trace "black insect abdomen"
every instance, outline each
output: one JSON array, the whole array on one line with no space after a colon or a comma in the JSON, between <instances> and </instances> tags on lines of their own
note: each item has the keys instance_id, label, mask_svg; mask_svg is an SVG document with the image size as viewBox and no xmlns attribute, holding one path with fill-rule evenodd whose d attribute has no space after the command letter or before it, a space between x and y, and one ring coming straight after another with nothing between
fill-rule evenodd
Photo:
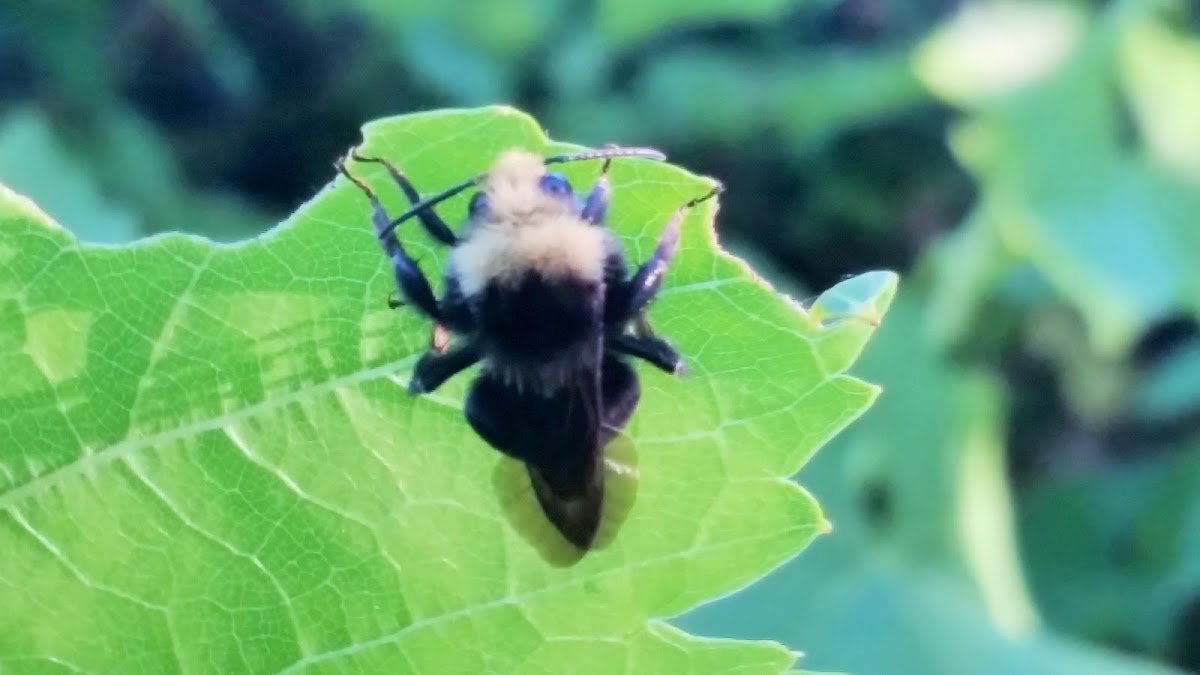
<instances>
[{"instance_id":1,"label":"black insect abdomen","mask_svg":"<svg viewBox=\"0 0 1200 675\"><path fill-rule=\"evenodd\" d=\"M546 363L571 356L594 343L602 329L603 282L571 277L548 279L533 271L527 271L514 283L493 282L487 286L476 304L479 333L491 355L506 360L533 364Z\"/></svg>"}]
</instances>

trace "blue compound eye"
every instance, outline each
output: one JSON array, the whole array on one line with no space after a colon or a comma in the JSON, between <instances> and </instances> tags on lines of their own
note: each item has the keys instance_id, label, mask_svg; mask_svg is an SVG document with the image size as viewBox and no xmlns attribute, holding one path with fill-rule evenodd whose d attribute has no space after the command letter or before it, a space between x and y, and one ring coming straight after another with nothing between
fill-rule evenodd
<instances>
[{"instance_id":1,"label":"blue compound eye","mask_svg":"<svg viewBox=\"0 0 1200 675\"><path fill-rule=\"evenodd\" d=\"M469 203L468 210L468 216L472 219L483 219L488 213L490 208L485 193L481 191L474 194Z\"/></svg>"},{"instance_id":2,"label":"blue compound eye","mask_svg":"<svg viewBox=\"0 0 1200 675\"><path fill-rule=\"evenodd\" d=\"M540 180L540 187L546 194L554 196L566 196L572 194L572 190L571 186L565 177L561 173L551 172L543 176Z\"/></svg>"}]
</instances>

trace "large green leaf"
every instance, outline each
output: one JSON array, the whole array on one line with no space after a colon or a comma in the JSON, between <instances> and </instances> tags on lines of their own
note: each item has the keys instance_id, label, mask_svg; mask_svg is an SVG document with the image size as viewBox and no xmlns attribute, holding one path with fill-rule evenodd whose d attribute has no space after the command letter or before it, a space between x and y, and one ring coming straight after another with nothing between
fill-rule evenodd
<instances>
[{"instance_id":1,"label":"large green leaf","mask_svg":"<svg viewBox=\"0 0 1200 675\"><path fill-rule=\"evenodd\" d=\"M679 632L660 620L743 586L794 555L827 526L814 499L786 478L871 403L878 390L844 374L873 332L873 321L845 320L820 325L714 246L711 202L685 220L682 248L651 319L688 357L693 375L681 380L643 369L643 403L629 430L639 454L639 496L615 541L569 568L549 565L505 519L491 484L499 456L471 434L459 411L467 376L429 397L410 398L402 385L428 339L428 326L411 312L386 309L392 277L371 233L365 199L344 180L337 180L270 234L235 246L172 234L117 248L80 244L17 194L0 193L0 551L0 666L7 671L168 672L506 672L782 672L795 657L779 644L702 640ZM505 147L554 150L534 121L508 108L418 114L369 124L363 152L391 157L431 192L481 170ZM629 160L615 163L613 221L632 257L644 258L671 212L710 184L676 167ZM839 305L882 314L895 288L895 275L876 274L838 293ZM401 232L431 273L441 256L416 227ZM394 210L404 204L376 165L359 166ZM565 167L578 185L587 184L598 168L584 163ZM443 209L452 223L462 218L465 198Z\"/></svg>"}]
</instances>

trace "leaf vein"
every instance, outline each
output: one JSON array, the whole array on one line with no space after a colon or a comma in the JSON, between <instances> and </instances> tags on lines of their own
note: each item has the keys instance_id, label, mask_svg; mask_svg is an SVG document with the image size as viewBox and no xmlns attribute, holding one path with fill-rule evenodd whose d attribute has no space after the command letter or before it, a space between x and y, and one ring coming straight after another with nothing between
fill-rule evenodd
<instances>
[{"instance_id":1,"label":"leaf vein","mask_svg":"<svg viewBox=\"0 0 1200 675\"><path fill-rule=\"evenodd\" d=\"M192 437L204 432L217 430L246 419L325 392L379 378L416 362L415 355L376 367L357 371L345 376L311 384L272 399L267 399L221 415L201 420L170 430L120 442L98 451L90 452L85 448L83 454L75 460L0 494L0 510L10 510L16 505L41 493L119 459L153 447Z\"/></svg>"}]
</instances>

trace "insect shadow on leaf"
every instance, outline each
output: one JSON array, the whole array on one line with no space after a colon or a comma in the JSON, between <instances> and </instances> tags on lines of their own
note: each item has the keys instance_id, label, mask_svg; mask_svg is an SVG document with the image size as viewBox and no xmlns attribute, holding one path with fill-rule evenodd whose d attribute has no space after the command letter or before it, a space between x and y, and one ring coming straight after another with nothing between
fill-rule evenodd
<instances>
[{"instance_id":1,"label":"insect shadow on leaf","mask_svg":"<svg viewBox=\"0 0 1200 675\"><path fill-rule=\"evenodd\" d=\"M545 158L518 149L504 152L489 170L424 199L410 180L388 160L351 152L335 166L369 198L376 237L390 261L402 301L388 304L408 306L432 321L431 347L416 363L409 386L410 394L431 393L447 380L475 364L483 364L467 395L464 412L469 425L486 443L524 466L537 505L564 540L581 553L596 546L605 514L606 446L624 429L640 400L640 384L627 358L639 358L674 376L687 372L683 358L669 342L655 334L644 314L658 293L669 264L678 249L682 219L692 208L722 192L721 184L680 206L666 223L650 258L630 272L618 240L605 223L611 193L607 172L613 158L666 159L652 148L607 147ZM441 298L436 297L426 276L396 236L397 227L414 217L436 241L451 248ZM346 160L381 164L412 205L407 211L392 219L370 186L347 169ZM555 163L604 159L600 175L587 194L577 194L564 176L546 168ZM433 207L473 187L479 188L470 199L465 227L455 234Z\"/></svg>"}]
</instances>

